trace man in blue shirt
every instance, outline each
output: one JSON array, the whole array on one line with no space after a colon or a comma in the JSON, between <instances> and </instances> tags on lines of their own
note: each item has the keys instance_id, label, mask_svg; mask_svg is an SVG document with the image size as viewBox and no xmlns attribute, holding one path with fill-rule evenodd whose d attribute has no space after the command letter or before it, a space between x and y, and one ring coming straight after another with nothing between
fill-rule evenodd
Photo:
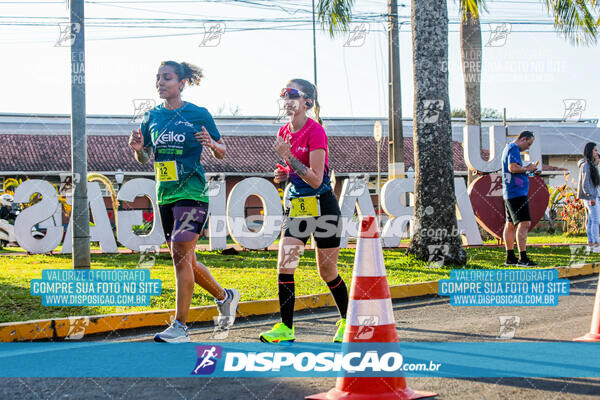
<instances>
[{"instance_id":1,"label":"man in blue shirt","mask_svg":"<svg viewBox=\"0 0 600 400\"><path fill-rule=\"evenodd\" d=\"M535 163L524 166L520 153L530 148L535 139L533 133L529 131L522 131L516 140L510 143L504 148L502 156L502 175L503 197L505 206L506 222L503 234L507 254L505 266L516 265L526 267L534 267L538 265L528 258L526 252L526 246L527 236L531 222L528 197L529 183L527 172L536 170ZM515 236L516 236L520 256L518 260L514 253L514 248Z\"/></svg>"}]
</instances>

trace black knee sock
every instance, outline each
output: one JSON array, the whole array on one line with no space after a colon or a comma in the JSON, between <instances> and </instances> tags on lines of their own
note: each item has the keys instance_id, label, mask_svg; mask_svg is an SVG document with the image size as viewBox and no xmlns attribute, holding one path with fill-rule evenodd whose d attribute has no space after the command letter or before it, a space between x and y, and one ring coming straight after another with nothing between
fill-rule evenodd
<instances>
[{"instance_id":1,"label":"black knee sock","mask_svg":"<svg viewBox=\"0 0 600 400\"><path fill-rule=\"evenodd\" d=\"M348 305L348 292L345 283L339 274L335 279L327 283L328 286L333 296L342 319L346 317Z\"/></svg>"},{"instance_id":2,"label":"black knee sock","mask_svg":"<svg viewBox=\"0 0 600 400\"><path fill-rule=\"evenodd\" d=\"M516 258L514 251L515 250L508 250L506 251L507 255L507 259L512 259Z\"/></svg>"},{"instance_id":3,"label":"black knee sock","mask_svg":"<svg viewBox=\"0 0 600 400\"><path fill-rule=\"evenodd\" d=\"M282 322L291 329L293 326L293 317L295 301L295 289L294 274L278 274L278 290Z\"/></svg>"},{"instance_id":4,"label":"black knee sock","mask_svg":"<svg viewBox=\"0 0 600 400\"><path fill-rule=\"evenodd\" d=\"M526 251L522 251L521 253L520 251L520 259L522 260L526 260L528 259Z\"/></svg>"}]
</instances>

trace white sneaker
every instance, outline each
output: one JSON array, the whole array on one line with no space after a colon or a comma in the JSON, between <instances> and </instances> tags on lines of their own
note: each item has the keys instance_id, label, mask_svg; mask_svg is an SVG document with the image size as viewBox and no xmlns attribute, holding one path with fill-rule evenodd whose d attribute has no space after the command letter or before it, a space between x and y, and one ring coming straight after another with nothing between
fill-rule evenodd
<instances>
[{"instance_id":1,"label":"white sneaker","mask_svg":"<svg viewBox=\"0 0 600 400\"><path fill-rule=\"evenodd\" d=\"M600 253L600 246L593 246L592 248L592 252L595 253Z\"/></svg>"},{"instance_id":2,"label":"white sneaker","mask_svg":"<svg viewBox=\"0 0 600 400\"><path fill-rule=\"evenodd\" d=\"M168 328L161 332L155 335L154 341L158 342L177 343L185 343L190 342L190 338L188 332L188 327L180 322L173 316L171 316L171 324Z\"/></svg>"},{"instance_id":3,"label":"white sneaker","mask_svg":"<svg viewBox=\"0 0 600 400\"><path fill-rule=\"evenodd\" d=\"M232 326L235 320L237 312L237 308L239 303L240 297L240 293L235 289L225 289L227 293L228 297L224 302L220 303L215 298L215 301L219 314L217 321L218 326L223 329L228 328Z\"/></svg>"}]
</instances>

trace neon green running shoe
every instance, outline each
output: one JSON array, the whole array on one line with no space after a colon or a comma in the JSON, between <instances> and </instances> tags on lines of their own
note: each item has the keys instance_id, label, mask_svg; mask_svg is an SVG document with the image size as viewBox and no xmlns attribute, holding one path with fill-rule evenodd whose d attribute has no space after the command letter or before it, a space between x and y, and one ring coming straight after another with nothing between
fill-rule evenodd
<instances>
[{"instance_id":1,"label":"neon green running shoe","mask_svg":"<svg viewBox=\"0 0 600 400\"><path fill-rule=\"evenodd\" d=\"M335 336L333 340L333 342L339 342L339 343L343 342L343 338L346 325L346 320L347 319L343 318L336 322L336 326L338 326L338 328Z\"/></svg>"},{"instance_id":2,"label":"neon green running shoe","mask_svg":"<svg viewBox=\"0 0 600 400\"><path fill-rule=\"evenodd\" d=\"M290 329L282 322L279 323L275 324L271 330L261 333L260 338L261 341L267 343L276 343L295 342L295 328Z\"/></svg>"}]
</instances>

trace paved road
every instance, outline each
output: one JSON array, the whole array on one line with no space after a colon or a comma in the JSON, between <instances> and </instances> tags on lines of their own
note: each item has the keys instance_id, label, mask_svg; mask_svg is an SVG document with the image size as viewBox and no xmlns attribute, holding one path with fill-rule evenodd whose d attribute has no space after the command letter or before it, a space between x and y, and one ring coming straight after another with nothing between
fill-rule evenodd
<instances>
[{"instance_id":1,"label":"paved road","mask_svg":"<svg viewBox=\"0 0 600 400\"><path fill-rule=\"evenodd\" d=\"M447 299L436 297L393 303L400 341L500 341L500 316L515 316L521 319L512 341L567 341L588 332L598 277L594 276L571 281L571 295L561 298L559 307L451 307ZM317 379L291 378L277 379L89 379L0 379L0 399L196 399L203 400L254 399L277 400L301 399L307 395L327 390L335 385L335 378ZM600 378L523 378L479 379L408 378L411 388L439 392L439 400L460 399L533 399L600 399ZM334 333L337 316L333 310L317 313L299 314L296 320L297 341L329 341ZM239 320L225 341L256 341L259 333L272 325L276 320ZM154 331L139 331L126 336L113 334L88 338L88 340L150 341ZM192 341L213 341L211 327L199 326L192 329Z\"/></svg>"}]
</instances>

